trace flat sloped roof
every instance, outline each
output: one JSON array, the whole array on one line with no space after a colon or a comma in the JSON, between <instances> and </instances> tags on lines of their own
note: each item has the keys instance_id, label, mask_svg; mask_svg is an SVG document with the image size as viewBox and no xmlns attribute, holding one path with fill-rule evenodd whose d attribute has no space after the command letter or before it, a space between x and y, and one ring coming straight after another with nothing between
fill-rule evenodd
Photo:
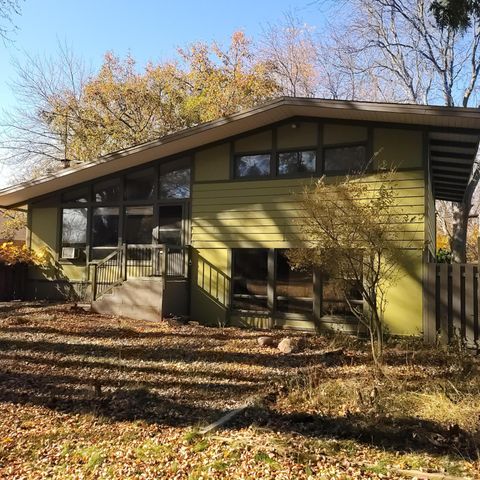
<instances>
[{"instance_id":1,"label":"flat sloped roof","mask_svg":"<svg viewBox=\"0 0 480 480\"><path fill-rule=\"evenodd\" d=\"M428 127L429 131L469 134L469 143L477 145L480 139L480 109L406 104L397 104L289 97L281 97L251 109L174 133L149 142L137 145L109 154L90 162L64 169L40 178L19 184L0 190L0 207L9 207L26 204L32 199L69 187L132 167L187 151L293 117L306 117L407 125ZM467 160L470 173L476 153L470 148L469 158L464 158L463 146L459 144L460 160ZM461 200L463 193L458 189L454 197ZM450 158L455 163L455 146ZM448 171L443 170L439 176L444 178Z\"/></svg>"}]
</instances>

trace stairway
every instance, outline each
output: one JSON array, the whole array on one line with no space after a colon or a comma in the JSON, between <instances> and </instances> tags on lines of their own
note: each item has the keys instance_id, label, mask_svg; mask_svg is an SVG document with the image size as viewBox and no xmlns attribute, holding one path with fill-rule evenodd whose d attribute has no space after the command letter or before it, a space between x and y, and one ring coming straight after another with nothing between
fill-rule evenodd
<instances>
[{"instance_id":1,"label":"stairway","mask_svg":"<svg viewBox=\"0 0 480 480\"><path fill-rule=\"evenodd\" d=\"M162 319L162 309L164 289L164 282L162 277L140 277L128 279L114 288L109 292L92 302L91 307L93 311L103 314L121 316L141 320L149 320L156 321Z\"/></svg>"}]
</instances>

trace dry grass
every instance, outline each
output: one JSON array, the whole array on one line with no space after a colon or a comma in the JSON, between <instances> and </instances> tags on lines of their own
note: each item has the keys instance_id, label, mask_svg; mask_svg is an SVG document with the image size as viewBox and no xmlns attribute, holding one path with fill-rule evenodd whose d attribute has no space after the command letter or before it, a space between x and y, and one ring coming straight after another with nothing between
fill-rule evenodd
<instances>
[{"instance_id":1,"label":"dry grass","mask_svg":"<svg viewBox=\"0 0 480 480\"><path fill-rule=\"evenodd\" d=\"M478 472L479 391L478 360L455 352L427 350L412 340L388 346L385 376L378 378L373 375L366 346L351 337L307 337L305 352L283 356L273 349L261 349L257 344L258 332L230 328L220 329L174 323L139 322L78 312L65 305L0 304L0 478L18 479L55 478L163 478L167 479L236 478L403 478L397 468L425 469L473 479ZM261 392L265 399L252 407L222 430L202 437L198 430L247 398ZM342 347L345 354L325 358L322 351ZM280 338L281 331L266 333Z\"/></svg>"}]
</instances>

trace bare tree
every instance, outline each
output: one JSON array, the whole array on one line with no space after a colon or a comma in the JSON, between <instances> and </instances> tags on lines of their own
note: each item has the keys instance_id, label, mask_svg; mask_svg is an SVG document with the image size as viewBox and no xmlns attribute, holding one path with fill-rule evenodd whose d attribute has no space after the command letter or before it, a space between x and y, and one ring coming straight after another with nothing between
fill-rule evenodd
<instances>
[{"instance_id":1,"label":"bare tree","mask_svg":"<svg viewBox=\"0 0 480 480\"><path fill-rule=\"evenodd\" d=\"M10 36L12 32L15 28L14 17L21 13L20 2L19 0L0 0L0 38L5 42L10 40Z\"/></svg>"},{"instance_id":2,"label":"bare tree","mask_svg":"<svg viewBox=\"0 0 480 480\"><path fill-rule=\"evenodd\" d=\"M3 113L1 121L2 133L0 139L0 150L2 161L15 167L16 179L35 177L51 169L56 169L61 162L65 164L69 162L68 150L69 139L74 133L68 127L68 121L62 121L66 128L51 128L56 119L53 112L62 110L59 106L59 102L72 102L78 105L81 101L82 91L89 74L83 62L77 58L68 47L59 45L58 56L52 57L45 57L26 55L22 62L14 61L17 73L16 80L10 85L17 98L17 105L13 110ZM79 113L80 109L69 108L71 112Z\"/></svg>"},{"instance_id":3,"label":"bare tree","mask_svg":"<svg viewBox=\"0 0 480 480\"><path fill-rule=\"evenodd\" d=\"M479 100L478 79L480 68L480 18L472 11L470 24L466 25L464 30L456 30L448 26L440 26L431 10L432 0L348 0L349 14L343 21L340 29L338 21L334 26L334 30L349 33L335 36L336 58L340 60L346 56L355 60L354 66L349 68L357 78L364 80L366 74L370 74L378 80L372 85L372 89L379 89L387 100L425 104L442 104L448 106L476 106ZM478 157L463 200L453 206L453 230L452 253L454 262L464 262L468 219L472 204L472 198L480 177ZM366 99L371 99L371 90L362 93Z\"/></svg>"},{"instance_id":4,"label":"bare tree","mask_svg":"<svg viewBox=\"0 0 480 480\"><path fill-rule=\"evenodd\" d=\"M397 205L397 177L394 169L383 169L379 176L379 182L372 183L366 169L335 183L330 183L323 177L305 189L300 199L302 214L298 224L303 236L308 239L306 248L292 249L288 255L293 268L318 268L327 278L340 280L340 289L352 313L369 334L373 359L377 366L382 362L385 307L389 288L402 277L402 249L409 249L415 242L416 231L408 228L415 222L415 217L400 209L393 213L392 206ZM359 293L362 303L353 303L352 290ZM406 226L402 232L397 227L400 223Z\"/></svg>"},{"instance_id":5,"label":"bare tree","mask_svg":"<svg viewBox=\"0 0 480 480\"><path fill-rule=\"evenodd\" d=\"M319 56L318 43L312 27L303 22L291 13L285 13L282 23L274 24L269 24L264 27L262 36L259 41L259 56L268 66L268 70L284 95L291 96L311 97L318 95L319 81L319 67L318 62Z\"/></svg>"}]
</instances>

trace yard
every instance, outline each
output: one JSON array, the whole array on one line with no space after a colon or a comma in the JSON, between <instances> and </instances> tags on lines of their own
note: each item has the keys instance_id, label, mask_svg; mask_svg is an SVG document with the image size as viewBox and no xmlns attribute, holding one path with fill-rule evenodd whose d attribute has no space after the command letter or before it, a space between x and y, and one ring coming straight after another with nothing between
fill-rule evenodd
<instances>
[{"instance_id":1,"label":"yard","mask_svg":"<svg viewBox=\"0 0 480 480\"><path fill-rule=\"evenodd\" d=\"M36 303L0 303L0 478L18 479L47 478L199 478L268 478L285 479L318 478L412 478L418 470L445 474L430 478L475 478L480 470L480 384L478 359L455 351L425 350L417 340L389 341L385 376L374 378L366 345L350 337L301 336L305 347L299 352L286 355L273 348L261 348L257 342L259 332L229 328L211 328L176 322L148 323L91 314L73 306ZM219 430L202 435L199 430L252 397L252 405ZM274 331L262 333L280 338L286 334ZM341 348L342 352L328 355L324 353Z\"/></svg>"}]
</instances>

